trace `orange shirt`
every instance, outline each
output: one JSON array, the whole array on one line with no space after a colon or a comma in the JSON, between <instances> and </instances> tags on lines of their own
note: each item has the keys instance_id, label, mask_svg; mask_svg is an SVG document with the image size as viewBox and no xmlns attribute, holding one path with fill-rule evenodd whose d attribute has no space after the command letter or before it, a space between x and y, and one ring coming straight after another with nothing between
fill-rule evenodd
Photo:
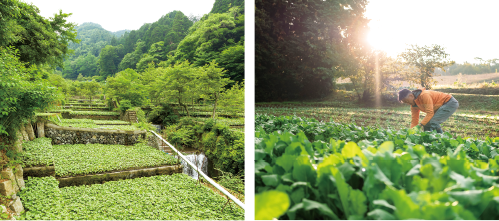
<instances>
[{"instance_id":1,"label":"orange shirt","mask_svg":"<svg viewBox=\"0 0 499 221\"><path fill-rule=\"evenodd\" d=\"M412 117L411 128L418 124L420 111L427 113L425 117L420 124L426 125L431 119L436 111L446 102L451 99L452 95L441 92L429 90L422 89L422 91L418 97L414 101L418 107L411 106Z\"/></svg>"}]
</instances>

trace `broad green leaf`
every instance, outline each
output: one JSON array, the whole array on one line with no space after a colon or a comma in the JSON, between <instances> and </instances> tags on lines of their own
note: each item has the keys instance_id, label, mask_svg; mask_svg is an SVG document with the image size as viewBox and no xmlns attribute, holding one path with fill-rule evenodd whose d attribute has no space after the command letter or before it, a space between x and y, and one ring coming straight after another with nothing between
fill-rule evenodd
<instances>
[{"instance_id":1,"label":"broad green leaf","mask_svg":"<svg viewBox=\"0 0 499 221\"><path fill-rule=\"evenodd\" d=\"M298 210L302 209L306 211L315 210L315 209L319 211L322 215L326 216L331 219L335 219L337 220L340 218L329 208L328 208L326 204L321 203L314 201L306 199L303 199L303 202L300 203L293 206L289 211L289 212L293 214L297 212ZM289 218L294 219L294 215L293 215Z\"/></svg>"},{"instance_id":2,"label":"broad green leaf","mask_svg":"<svg viewBox=\"0 0 499 221\"><path fill-rule=\"evenodd\" d=\"M314 184L317 178L317 174L315 169L313 167L308 156L307 155L304 155L297 157L294 163L292 175L293 175L293 179L297 181L309 182L313 184Z\"/></svg>"},{"instance_id":3,"label":"broad green leaf","mask_svg":"<svg viewBox=\"0 0 499 221\"><path fill-rule=\"evenodd\" d=\"M390 213L380 209L376 209L374 210L369 212L367 215L373 219L378 220L396 220L397 218Z\"/></svg>"},{"instance_id":4,"label":"broad green leaf","mask_svg":"<svg viewBox=\"0 0 499 221\"><path fill-rule=\"evenodd\" d=\"M261 177L265 185L268 186L276 187L279 183L279 175L275 174L270 174L272 175L262 175Z\"/></svg>"},{"instance_id":5,"label":"broad green leaf","mask_svg":"<svg viewBox=\"0 0 499 221\"><path fill-rule=\"evenodd\" d=\"M294 161L296 158L296 156L290 155L284 155L282 156L277 158L276 160L276 164L284 168L284 169L287 173L292 168Z\"/></svg>"},{"instance_id":6,"label":"broad green leaf","mask_svg":"<svg viewBox=\"0 0 499 221\"><path fill-rule=\"evenodd\" d=\"M385 200L380 199L378 200L374 200L373 203L375 205L383 206L393 210L396 210L396 207L390 204Z\"/></svg>"},{"instance_id":7,"label":"broad green leaf","mask_svg":"<svg viewBox=\"0 0 499 221\"><path fill-rule=\"evenodd\" d=\"M276 218L278 218L286 212L290 205L290 201L287 193L274 190L270 190L272 191L267 191L259 194L255 194L255 220L270 220Z\"/></svg>"},{"instance_id":8,"label":"broad green leaf","mask_svg":"<svg viewBox=\"0 0 499 221\"><path fill-rule=\"evenodd\" d=\"M394 149L394 143L391 141L385 141L387 142L383 142L378 148L378 152L385 153L383 152L387 152L392 153Z\"/></svg>"}]
</instances>

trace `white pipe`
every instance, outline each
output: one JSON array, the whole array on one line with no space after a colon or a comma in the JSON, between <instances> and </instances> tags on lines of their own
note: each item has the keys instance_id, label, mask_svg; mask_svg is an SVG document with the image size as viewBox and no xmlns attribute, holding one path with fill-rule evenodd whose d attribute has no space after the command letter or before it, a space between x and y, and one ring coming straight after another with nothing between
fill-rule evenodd
<instances>
[{"instance_id":1,"label":"white pipe","mask_svg":"<svg viewBox=\"0 0 499 221\"><path fill-rule=\"evenodd\" d=\"M233 201L244 210L245 210L245 205L239 200L231 194L205 174L201 171L198 171L198 174L200 174L209 182ZM175 148L155 132L151 130L150 131L163 141L173 149L189 166L197 171L198 170L196 166L183 155Z\"/></svg>"}]
</instances>

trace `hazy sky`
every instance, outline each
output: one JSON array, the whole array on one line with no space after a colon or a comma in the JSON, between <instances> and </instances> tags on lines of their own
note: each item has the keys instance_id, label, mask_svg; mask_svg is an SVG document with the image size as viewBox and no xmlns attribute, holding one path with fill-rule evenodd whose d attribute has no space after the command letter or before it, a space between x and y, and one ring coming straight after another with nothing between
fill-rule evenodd
<instances>
[{"instance_id":1,"label":"hazy sky","mask_svg":"<svg viewBox=\"0 0 499 221\"><path fill-rule=\"evenodd\" d=\"M452 0L382 0L371 0L367 6L366 15L371 21L371 33L368 39L378 48L385 51L391 56L395 56L407 48L405 44L417 44L421 46L425 45L438 44L444 46L451 59L459 63L466 61L475 63L474 57L485 59L499 58L499 30L497 26L497 10L499 6L499 0L476 0L472 1Z\"/></svg>"},{"instance_id":2,"label":"hazy sky","mask_svg":"<svg viewBox=\"0 0 499 221\"><path fill-rule=\"evenodd\" d=\"M64 0L23 0L23 2L32 3L40 9L40 14L46 18L51 17L61 9L65 13L74 13L67 20L79 24L86 22L91 22L99 24L105 29L113 32L126 29L133 30L137 30L145 23L151 23L156 21L162 16L174 10L182 11L187 16L191 14L196 15L202 15L210 12L214 4L215 0L152 0L130 1L104 0L88 0L84 1Z\"/></svg>"}]
</instances>

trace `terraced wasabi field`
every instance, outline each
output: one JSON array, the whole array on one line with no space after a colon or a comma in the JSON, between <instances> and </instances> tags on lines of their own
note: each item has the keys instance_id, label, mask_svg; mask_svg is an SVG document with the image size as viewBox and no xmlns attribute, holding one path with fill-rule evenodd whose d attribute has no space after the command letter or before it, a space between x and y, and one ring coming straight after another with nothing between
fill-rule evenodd
<instances>
[{"instance_id":1,"label":"terraced wasabi field","mask_svg":"<svg viewBox=\"0 0 499 221\"><path fill-rule=\"evenodd\" d=\"M26 181L26 189L19 194L27 211L19 218L29 220L147 220L244 220L244 211L236 206L230 205L222 211L224 205L227 200L207 187L197 184L195 180L184 174L147 177L96 184L89 186L76 186L59 188L57 180L53 177L31 178Z\"/></svg>"},{"instance_id":2,"label":"terraced wasabi field","mask_svg":"<svg viewBox=\"0 0 499 221\"><path fill-rule=\"evenodd\" d=\"M180 161L173 156L150 146L143 142L131 146L119 145L97 144L53 145L51 138L36 138L35 140L24 142L22 154L20 158L25 167L25 171L31 170L30 174L43 177L27 177L26 182L26 187L19 195L26 211L17 219L34 220L130 220L134 219L147 220L240 220L244 219L244 210L232 203L226 206L227 199L218 193L185 174L181 174ZM82 128L96 128L114 130L141 130L125 121L115 120L101 120L87 119L86 116L118 116L117 112L87 111L69 111L73 115L79 115L84 119L63 119L52 117L52 121L60 126ZM236 120L227 120L228 124Z\"/></svg>"},{"instance_id":3,"label":"terraced wasabi field","mask_svg":"<svg viewBox=\"0 0 499 221\"><path fill-rule=\"evenodd\" d=\"M46 166L55 165L55 175L60 177L82 175L139 168L178 164L177 160L172 156L166 154L159 150L141 143L132 146L116 145L90 144L60 145L51 145L51 139L47 138L38 138L32 141L25 142L23 146L25 150L22 154L23 163L27 166Z\"/></svg>"}]
</instances>

